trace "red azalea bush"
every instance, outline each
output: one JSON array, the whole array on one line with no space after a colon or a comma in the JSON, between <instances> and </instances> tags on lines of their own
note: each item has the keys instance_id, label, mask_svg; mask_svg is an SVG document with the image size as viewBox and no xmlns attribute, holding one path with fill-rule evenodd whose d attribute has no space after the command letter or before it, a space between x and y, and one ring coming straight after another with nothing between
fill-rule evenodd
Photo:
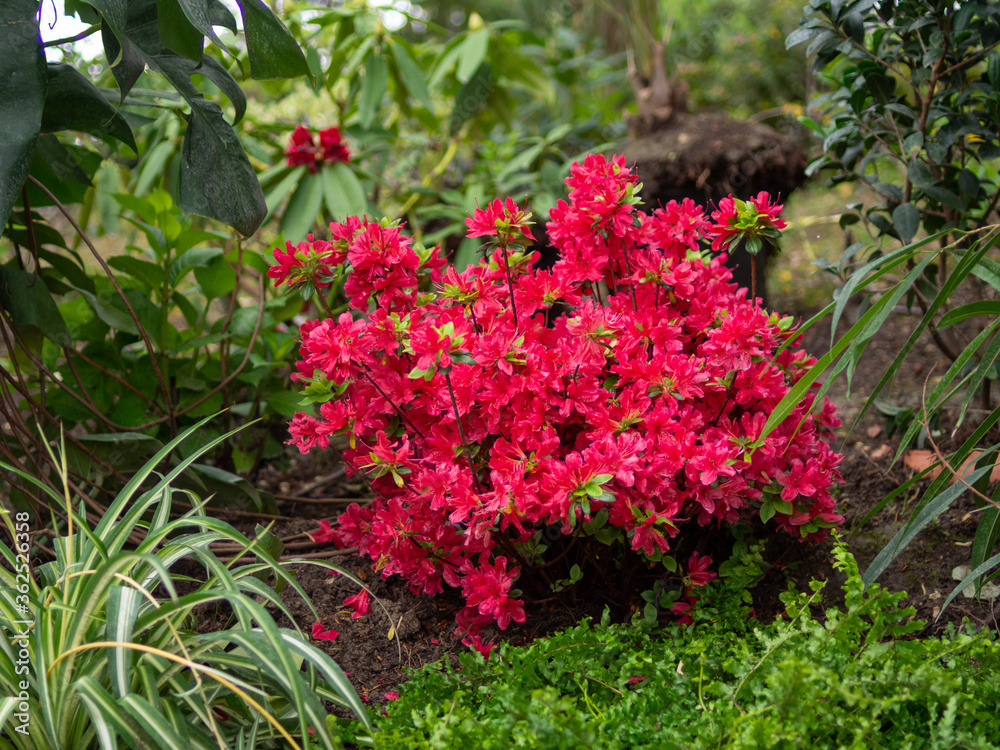
<instances>
[{"instance_id":1,"label":"red azalea bush","mask_svg":"<svg viewBox=\"0 0 1000 750\"><path fill-rule=\"evenodd\" d=\"M534 267L529 218L512 200L495 201L468 220L469 236L490 237L487 258L459 273L434 250L417 249L397 225L352 219L332 226L333 239L290 244L271 273L280 282L326 286L339 279L354 311L304 324L297 374L320 415L298 413L290 424L291 441L304 453L340 434L349 440L342 456L350 472L365 475L376 496L369 504L354 504L319 536L369 555L383 576L402 575L416 592L439 593L445 585L460 588L467 603L457 622L470 635L492 620L502 628L526 618L518 585L538 590L539 580L556 589L552 541L564 535L600 554L609 575L616 555L631 550L648 565L663 564L687 588L711 580L710 558L691 554L685 575L669 552L685 529L741 521L769 523L800 537L820 539L841 522L830 493L840 459L825 441L839 421L828 400L814 410L812 393L756 450L750 450L772 409L814 360L787 345L796 335L789 320L770 315L733 284L720 256L700 248L703 239L728 235L737 206L725 200L711 220L690 199L645 213L637 209L637 178L623 160L591 155L571 169L569 203L559 201L546 228L561 257L549 271ZM780 228L777 207L763 193L754 200L749 227Z\"/></svg>"},{"instance_id":2,"label":"red azalea bush","mask_svg":"<svg viewBox=\"0 0 1000 750\"><path fill-rule=\"evenodd\" d=\"M310 172L315 173L322 165L350 161L350 150L343 141L339 130L336 126L318 131L318 145L314 133L303 125L299 123L294 130L284 153L289 166L306 165Z\"/></svg>"}]
</instances>

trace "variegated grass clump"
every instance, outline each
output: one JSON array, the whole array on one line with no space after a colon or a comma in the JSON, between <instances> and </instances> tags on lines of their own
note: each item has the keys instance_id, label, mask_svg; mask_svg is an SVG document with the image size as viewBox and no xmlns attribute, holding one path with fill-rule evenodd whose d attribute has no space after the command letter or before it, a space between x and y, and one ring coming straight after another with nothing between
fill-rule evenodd
<instances>
[{"instance_id":1,"label":"variegated grass clump","mask_svg":"<svg viewBox=\"0 0 1000 750\"><path fill-rule=\"evenodd\" d=\"M55 559L27 572L12 548L0 542L0 630L0 697L0 747L21 750L89 750L93 748L336 748L343 744L328 728L325 701L348 708L370 734L371 724L362 702L338 665L299 630L279 628L266 606L289 614L274 588L290 585L308 602L297 581L256 538L252 541L227 523L203 514L203 500L185 492L194 509L172 518L173 481L197 456L182 460L146 492L142 483L156 480L154 469L198 424L164 447L122 490L96 525L81 500L76 506L67 486L62 498L36 478L4 463L0 467L34 484L66 510L65 534L55 539ZM207 606L231 609L230 626L217 632L195 633L195 609ZM208 546L215 542L238 542L256 562L223 564ZM194 561L205 573L196 580L172 574L170 568L182 560ZM194 589L181 595L176 583L190 580ZM3 513L9 533L16 539L11 513ZM22 645L28 650L28 670L24 671ZM18 610L22 603L27 588L28 613ZM68 467L61 461L65 486Z\"/></svg>"}]
</instances>

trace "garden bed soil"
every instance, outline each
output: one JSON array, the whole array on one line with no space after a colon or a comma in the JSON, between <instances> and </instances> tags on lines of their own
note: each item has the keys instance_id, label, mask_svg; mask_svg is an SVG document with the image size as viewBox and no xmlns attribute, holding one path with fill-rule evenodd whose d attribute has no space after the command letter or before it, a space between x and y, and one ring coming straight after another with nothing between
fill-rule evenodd
<instances>
[{"instance_id":1,"label":"garden bed soil","mask_svg":"<svg viewBox=\"0 0 1000 750\"><path fill-rule=\"evenodd\" d=\"M313 564L289 564L316 609L316 615L290 588L281 593L289 611L302 630L309 634L315 621L338 632L335 640L313 640L335 659L367 702L380 705L412 669L466 649L454 636L454 616L462 602L456 591L433 598L412 593L401 579L382 580L372 569L371 561L348 553L326 561L365 582L376 598L368 615L355 620L343 601L359 589L350 579ZM898 436L888 440L884 419L872 409L855 425L866 395L907 338L915 317L899 313L871 344L855 375L850 397L842 381L830 393L845 418L837 446L844 455L841 471L844 481L837 504L845 517L844 536L862 571L900 528L919 499L921 487L885 508L862 526L865 515L911 474L902 461L893 463ZM906 601L927 624L916 636L938 635L950 622L960 627L965 617L976 627L998 628L1000 602L975 601L959 595L942 614L941 606L957 583L952 577L953 568L969 562L978 516L968 492L935 522L923 530L877 581L889 590L909 592ZM344 503L315 503L316 497L360 497L361 487L346 479L330 453L293 458L290 471L265 473L257 483L283 498L310 495L307 501L282 500L281 511L289 519L277 522L273 530L280 538L317 530L319 518L334 516ZM755 616L764 623L780 615L784 609L778 597L790 583L805 591L810 579L830 581L823 591L823 608L837 604L843 576L832 568L831 543L801 543L786 534L769 543L765 556L771 567L753 592ZM602 607L593 602L574 604L554 600L527 606L527 622L502 631L488 627L482 640L522 644L573 624L585 616L600 617ZM943 371L936 347L919 343L885 396L888 400L913 404L919 397L929 373ZM819 355L829 347L829 327L807 331L805 348ZM203 612L198 627L209 630L223 626L221 614ZM936 441L944 451L957 445L956 440L942 434ZM249 535L255 523L242 524ZM283 614L278 625L290 626Z\"/></svg>"}]
</instances>

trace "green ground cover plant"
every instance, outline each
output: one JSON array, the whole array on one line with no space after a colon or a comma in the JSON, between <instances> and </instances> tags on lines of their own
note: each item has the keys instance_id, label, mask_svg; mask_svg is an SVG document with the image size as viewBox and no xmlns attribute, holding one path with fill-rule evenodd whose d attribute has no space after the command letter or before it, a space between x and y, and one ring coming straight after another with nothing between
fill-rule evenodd
<instances>
[{"instance_id":1,"label":"green ground cover plant","mask_svg":"<svg viewBox=\"0 0 1000 750\"><path fill-rule=\"evenodd\" d=\"M165 446L129 482L96 522L82 498L74 498L66 483L61 497L35 478L1 462L3 470L19 473L63 506L66 532L54 539L54 558L33 568L30 514L4 511L4 522L13 544L0 543L0 694L0 746L6 750L109 750L113 748L335 748L341 743L327 731L326 701L345 707L360 719L362 736L371 730L362 702L341 669L299 629L279 629L267 606L289 615L277 592L289 585L308 601L294 577L276 562L282 545L263 528L252 541L225 522L204 515L204 502L190 493L175 490L171 484L196 459L196 453L174 467L148 490L140 490L166 454L202 425L194 425ZM222 608L230 612L227 624L216 632L196 632L198 615ZM216 542L234 543L251 562L223 563L209 547ZM177 495L194 504L193 510L171 517ZM193 577L170 570L181 563L194 563Z\"/></svg>"},{"instance_id":2,"label":"green ground cover plant","mask_svg":"<svg viewBox=\"0 0 1000 750\"><path fill-rule=\"evenodd\" d=\"M500 646L488 660L475 653L463 654L459 666L429 664L400 687L398 699L387 704L387 716L376 719L375 747L386 748L659 748L996 748L1000 730L996 706L1000 696L1000 645L994 633L962 627L936 639L908 640L901 638L923 627L899 601L906 595L864 586L853 558L839 542L833 550L838 570L846 575L844 607L816 614L822 583L813 581L811 595L790 590L782 596L788 614L768 625L757 623L739 597L719 583L710 583L704 604L693 610L694 624L657 630L640 622L618 625L586 622L525 647Z\"/></svg>"}]
</instances>

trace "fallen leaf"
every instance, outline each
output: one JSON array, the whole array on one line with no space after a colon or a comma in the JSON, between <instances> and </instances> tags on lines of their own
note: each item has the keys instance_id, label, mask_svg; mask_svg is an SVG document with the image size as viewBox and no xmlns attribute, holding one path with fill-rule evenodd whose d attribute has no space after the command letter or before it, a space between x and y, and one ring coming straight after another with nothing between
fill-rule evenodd
<instances>
[{"instance_id":1,"label":"fallen leaf","mask_svg":"<svg viewBox=\"0 0 1000 750\"><path fill-rule=\"evenodd\" d=\"M904 456L904 465L916 472L922 471L938 462L936 455L928 450L918 450L914 449L907 452ZM958 470L959 476L964 478L975 469L975 465L982 453L981 451L973 451ZM1000 463L995 464L990 476L990 481L1000 481ZM931 469L929 476L933 479L940 474L942 467L939 465Z\"/></svg>"},{"instance_id":2,"label":"fallen leaf","mask_svg":"<svg viewBox=\"0 0 1000 750\"><path fill-rule=\"evenodd\" d=\"M893 451L891 447L887 444L884 443L871 453L871 458L875 460L879 460L892 455Z\"/></svg>"}]
</instances>

